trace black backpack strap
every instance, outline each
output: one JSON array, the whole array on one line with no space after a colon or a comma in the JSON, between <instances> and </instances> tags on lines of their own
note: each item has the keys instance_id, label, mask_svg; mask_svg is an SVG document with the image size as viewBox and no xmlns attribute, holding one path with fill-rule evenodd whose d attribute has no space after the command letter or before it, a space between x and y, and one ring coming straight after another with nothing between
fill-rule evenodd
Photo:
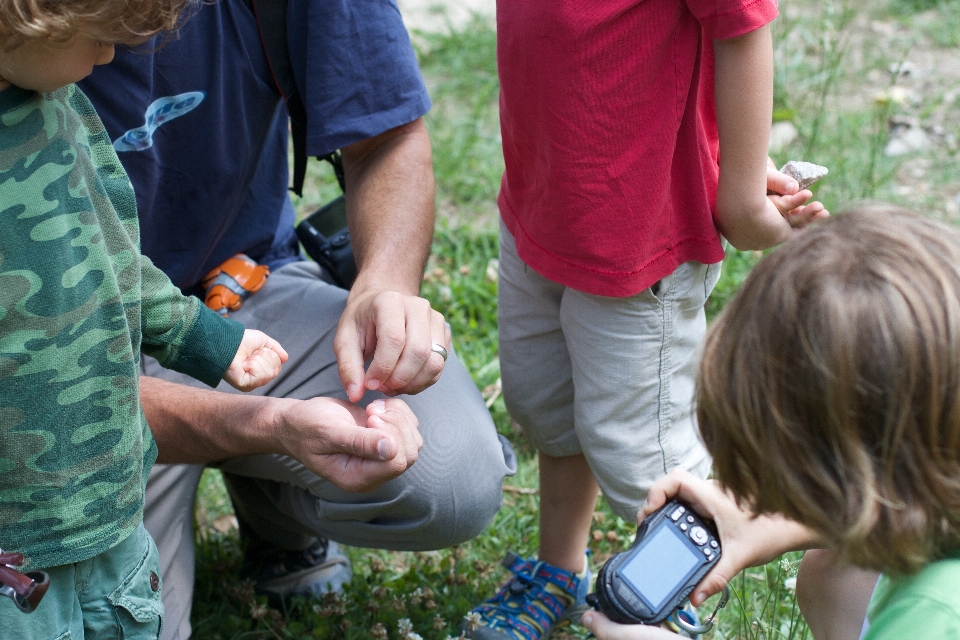
<instances>
[{"instance_id":1,"label":"black backpack strap","mask_svg":"<svg viewBox=\"0 0 960 640\"><path fill-rule=\"evenodd\" d=\"M294 161L292 191L301 197L308 158L306 150L307 126L307 112L297 89L288 47L287 28L287 0L251 0L253 9L259 28L262 42L275 83L285 102L290 119ZM343 169L339 151L334 152L321 158L328 161L333 165L340 187L344 189Z\"/></svg>"},{"instance_id":2,"label":"black backpack strap","mask_svg":"<svg viewBox=\"0 0 960 640\"><path fill-rule=\"evenodd\" d=\"M345 179L341 152L338 150L324 156L318 156L318 159L329 162L332 166L338 183L342 191L345 192Z\"/></svg>"}]
</instances>

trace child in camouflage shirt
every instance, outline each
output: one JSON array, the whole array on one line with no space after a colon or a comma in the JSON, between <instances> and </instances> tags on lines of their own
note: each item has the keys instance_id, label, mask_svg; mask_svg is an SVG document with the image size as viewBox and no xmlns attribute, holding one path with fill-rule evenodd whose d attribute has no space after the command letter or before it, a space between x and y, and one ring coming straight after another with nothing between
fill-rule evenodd
<instances>
[{"instance_id":1,"label":"child in camouflage shirt","mask_svg":"<svg viewBox=\"0 0 960 640\"><path fill-rule=\"evenodd\" d=\"M113 58L114 42L137 43L174 26L192 0L0 0L0 548L26 554L25 570L44 569L50 574L50 588L35 613L23 615L8 598L0 598L0 640L71 638L157 638L162 616L157 550L142 524L144 487L157 450L140 407L138 383L141 350L164 364L214 386L221 378L240 390L250 390L274 379L287 355L273 339L215 314L195 298L184 296L140 251L135 195L101 122L86 97L73 84Z\"/></svg>"}]
</instances>

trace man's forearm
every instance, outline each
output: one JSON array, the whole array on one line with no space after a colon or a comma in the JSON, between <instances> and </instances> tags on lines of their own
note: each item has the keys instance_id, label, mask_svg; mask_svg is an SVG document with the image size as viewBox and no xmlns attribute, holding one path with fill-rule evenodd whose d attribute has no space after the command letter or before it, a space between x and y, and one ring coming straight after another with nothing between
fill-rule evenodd
<instances>
[{"instance_id":1,"label":"man's forearm","mask_svg":"<svg viewBox=\"0 0 960 640\"><path fill-rule=\"evenodd\" d=\"M143 375L140 379L141 399L143 409L159 450L158 463L210 463L241 455L277 452L274 434L277 409L285 399L224 393L177 384Z\"/></svg>"},{"instance_id":2,"label":"man's forearm","mask_svg":"<svg viewBox=\"0 0 960 640\"><path fill-rule=\"evenodd\" d=\"M332 398L302 400L242 395L195 388L148 377L140 377L141 397L144 410L159 449L158 463L210 463L241 455L268 453L287 455L299 461L310 471L347 491L369 492L401 474L415 462L423 442L418 430L418 421L405 403L395 399L374 401L366 410Z\"/></svg>"},{"instance_id":3,"label":"man's forearm","mask_svg":"<svg viewBox=\"0 0 960 640\"><path fill-rule=\"evenodd\" d=\"M349 219L353 244L358 266L358 278L352 290L352 297L370 290L388 290L410 295L418 295L421 278L432 240L434 219L434 183L429 138L422 120L417 120L377 136L343 148Z\"/></svg>"}]
</instances>

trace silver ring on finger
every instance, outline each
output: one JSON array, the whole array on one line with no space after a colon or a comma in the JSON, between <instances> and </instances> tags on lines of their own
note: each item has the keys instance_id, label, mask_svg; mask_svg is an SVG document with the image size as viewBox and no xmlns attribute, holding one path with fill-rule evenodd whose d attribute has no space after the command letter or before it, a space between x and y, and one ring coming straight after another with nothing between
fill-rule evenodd
<instances>
[{"instance_id":1,"label":"silver ring on finger","mask_svg":"<svg viewBox=\"0 0 960 640\"><path fill-rule=\"evenodd\" d=\"M431 351L438 354L445 362L448 357L448 353L445 347L438 343L433 343L431 347Z\"/></svg>"}]
</instances>

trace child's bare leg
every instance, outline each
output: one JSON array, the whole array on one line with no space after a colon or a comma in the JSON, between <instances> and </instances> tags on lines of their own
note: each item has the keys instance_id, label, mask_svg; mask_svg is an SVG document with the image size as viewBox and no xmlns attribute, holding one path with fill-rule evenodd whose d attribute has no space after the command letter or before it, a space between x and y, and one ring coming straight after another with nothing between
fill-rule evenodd
<instances>
[{"instance_id":1,"label":"child's bare leg","mask_svg":"<svg viewBox=\"0 0 960 640\"><path fill-rule=\"evenodd\" d=\"M834 552L820 549L806 551L799 569L796 594L799 606L816 640L858 640L871 596L879 576L877 572L858 568L840 562Z\"/></svg>"},{"instance_id":2,"label":"child's bare leg","mask_svg":"<svg viewBox=\"0 0 960 640\"><path fill-rule=\"evenodd\" d=\"M564 457L552 457L540 452L539 457L540 497L540 536L539 559L562 569L578 573L584 569L584 559L599 487L583 454Z\"/></svg>"}]
</instances>

